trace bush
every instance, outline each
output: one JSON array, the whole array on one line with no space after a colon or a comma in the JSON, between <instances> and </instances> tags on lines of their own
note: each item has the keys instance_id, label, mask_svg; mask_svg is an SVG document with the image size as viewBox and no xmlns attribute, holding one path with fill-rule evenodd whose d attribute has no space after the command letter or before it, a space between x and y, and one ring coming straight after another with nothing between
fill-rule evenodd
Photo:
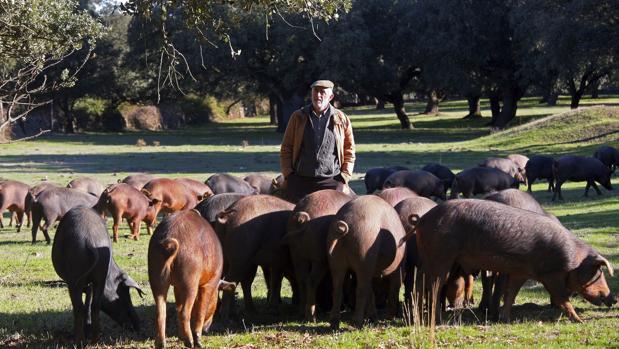
<instances>
[{"instance_id":1,"label":"bush","mask_svg":"<svg viewBox=\"0 0 619 349\"><path fill-rule=\"evenodd\" d=\"M96 98L85 97L75 101L73 107L73 111L77 124L78 129L92 131L121 131L124 127L124 121L117 107L108 100Z\"/></svg>"},{"instance_id":2,"label":"bush","mask_svg":"<svg viewBox=\"0 0 619 349\"><path fill-rule=\"evenodd\" d=\"M187 94L178 103L186 117L187 123L192 124L200 124L229 118L226 112L227 101L220 101L211 95L201 96L194 94Z\"/></svg>"}]
</instances>

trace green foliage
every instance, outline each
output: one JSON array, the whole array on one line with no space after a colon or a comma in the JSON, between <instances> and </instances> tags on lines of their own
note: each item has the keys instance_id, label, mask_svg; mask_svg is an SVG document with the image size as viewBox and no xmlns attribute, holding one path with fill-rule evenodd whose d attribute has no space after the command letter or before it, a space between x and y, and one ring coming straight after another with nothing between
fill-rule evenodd
<instances>
[{"instance_id":1,"label":"green foliage","mask_svg":"<svg viewBox=\"0 0 619 349\"><path fill-rule=\"evenodd\" d=\"M108 100L97 98L87 98L89 97L76 100L73 106L73 114L74 112L78 128L82 130L93 131L103 130L106 131L119 131L123 129L123 121L122 116L117 106L116 106Z\"/></svg>"},{"instance_id":2,"label":"green foliage","mask_svg":"<svg viewBox=\"0 0 619 349\"><path fill-rule=\"evenodd\" d=\"M187 123L192 124L201 124L216 120L223 120L227 118L225 106L221 103L213 96L208 95L206 96L201 96L194 94L188 94L181 99L178 103L186 117Z\"/></svg>"}]
</instances>

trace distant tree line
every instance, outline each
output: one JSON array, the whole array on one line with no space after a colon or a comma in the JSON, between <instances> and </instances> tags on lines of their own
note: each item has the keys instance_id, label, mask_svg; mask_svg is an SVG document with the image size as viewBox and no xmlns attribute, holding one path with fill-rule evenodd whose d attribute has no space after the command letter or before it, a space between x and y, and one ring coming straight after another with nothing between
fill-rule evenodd
<instances>
[{"instance_id":1,"label":"distant tree line","mask_svg":"<svg viewBox=\"0 0 619 349\"><path fill-rule=\"evenodd\" d=\"M402 1L382 0L283 1L281 8L268 1L248 0L225 3L133 0L120 12L104 1L81 1L81 5L108 28L98 40L90 59L81 70L74 85L54 92L54 99L68 116L75 101L84 97L104 98L113 106L125 101L136 102L177 101L187 94L214 96L233 99L259 96L270 100L272 116L281 132L291 112L302 104L311 81L326 77L336 82L341 91L378 104L391 103L402 128L414 127L404 105L405 96L412 93L427 100L425 113L437 114L440 101L447 96L463 96L469 103L468 118L480 117L480 99L488 98L491 111L490 127L503 129L515 117L520 99L527 94L542 95L544 103L555 104L559 93L571 95L571 108L577 108L584 93L594 93L605 85L615 86L619 62L619 2L612 0L448 0L441 1L421 0ZM57 71L78 65L79 61L67 59Z\"/></svg>"}]
</instances>

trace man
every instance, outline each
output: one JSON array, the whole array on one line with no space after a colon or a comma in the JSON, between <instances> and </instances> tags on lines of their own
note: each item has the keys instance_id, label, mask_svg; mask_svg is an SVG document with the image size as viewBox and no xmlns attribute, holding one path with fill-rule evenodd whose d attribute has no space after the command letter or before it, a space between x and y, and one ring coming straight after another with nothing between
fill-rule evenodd
<instances>
[{"instance_id":1,"label":"man","mask_svg":"<svg viewBox=\"0 0 619 349\"><path fill-rule=\"evenodd\" d=\"M349 193L350 189L347 185L352 176L355 159L355 147L351 123L349 118L341 111L331 105L334 84L328 80L318 80L311 84L311 99L312 103L296 111L291 115L285 132L280 151L280 161L281 171L285 179L284 187L289 201L296 202L308 194L323 189L333 189Z\"/></svg>"}]
</instances>

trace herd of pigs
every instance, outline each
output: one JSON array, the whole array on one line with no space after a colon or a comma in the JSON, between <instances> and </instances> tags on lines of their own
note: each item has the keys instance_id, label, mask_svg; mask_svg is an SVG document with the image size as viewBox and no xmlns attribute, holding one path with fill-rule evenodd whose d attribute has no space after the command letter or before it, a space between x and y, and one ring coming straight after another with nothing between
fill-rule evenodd
<instances>
[{"instance_id":1,"label":"herd of pigs","mask_svg":"<svg viewBox=\"0 0 619 349\"><path fill-rule=\"evenodd\" d=\"M250 289L258 268L262 267L268 286L267 302L275 309L281 301L280 291L283 278L288 278L293 290L293 300L306 320L315 320L317 312L330 309L330 327L338 329L342 309L352 309L352 324L361 326L366 318L376 318L379 310L388 318L398 315L401 284L405 289L405 302L420 311L443 311L447 307L472 306L474 276L481 275L483 291L479 308L491 318L509 321L512 304L521 286L530 279L540 282L550 294L550 302L564 311L571 320L581 322L568 298L576 292L593 304L610 306L615 303L601 268L605 266L612 277L614 271L608 260L565 228L557 218L546 212L531 195L517 189L522 182L531 185L536 179L546 179L555 198L562 199L561 186L566 181L586 181L585 196L591 186L600 194L596 182L612 191L611 176L619 162L619 151L604 145L592 157L570 156L557 157L511 155L505 158L491 158L456 175L443 165L430 164L417 171L397 166L369 169L364 177L368 196L321 189L294 203L286 201L286 190L282 176L272 179L256 173L241 179L227 174L215 174L204 182L188 179L157 178L146 174L132 175L106 188L92 178L76 178L65 187L45 182L32 187L17 181L0 181L0 213L9 210L19 232L25 216L32 228L32 244L36 243L37 231L41 229L49 245L49 226L60 220L52 246L52 263L58 275L67 283L73 308L75 339L81 343L87 336L96 341L100 332L99 311L103 311L120 324L139 329L139 320L131 302L130 287L144 295L138 284L115 264L104 217L113 217L113 242L118 241L118 226L124 218L130 226L132 239L139 239L141 221L146 223L149 236L160 212L165 215L152 234L148 249L148 276L156 308L156 347L165 347L166 299L170 286L174 287L180 338L187 347L200 347L200 335L210 327L217 307L224 324L235 315L234 295L236 284L242 284L245 311L255 311ZM478 194L484 195L482 199L470 198Z\"/></svg>"}]
</instances>

